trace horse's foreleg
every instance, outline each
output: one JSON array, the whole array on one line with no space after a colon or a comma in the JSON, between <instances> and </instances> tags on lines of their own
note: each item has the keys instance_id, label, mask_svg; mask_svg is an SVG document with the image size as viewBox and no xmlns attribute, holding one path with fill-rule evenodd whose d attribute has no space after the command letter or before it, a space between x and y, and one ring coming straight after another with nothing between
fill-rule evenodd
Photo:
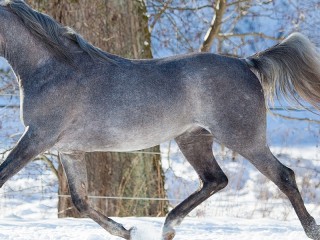
<instances>
[{"instance_id":1,"label":"horse's foreleg","mask_svg":"<svg viewBox=\"0 0 320 240\"><path fill-rule=\"evenodd\" d=\"M20 139L17 144L9 154L5 160L0 166L0 187L2 187L4 183L18 172L28 163L39 154L47 149L51 147L50 142L50 138L46 137L43 132L38 132L28 127L27 127L24 133Z\"/></svg>"},{"instance_id":2,"label":"horse's foreleg","mask_svg":"<svg viewBox=\"0 0 320 240\"><path fill-rule=\"evenodd\" d=\"M193 167L199 176L201 181L200 189L194 193L172 210L168 215L163 226L162 239L165 240L172 240L175 234L174 227L179 225L182 221L184 217L200 204L212 195L226 186L228 182L226 175L223 172L214 158L212 151L213 136L204 129L198 128L190 133L186 133L175 139L180 149L188 161Z\"/></svg>"},{"instance_id":3,"label":"horse's foreleg","mask_svg":"<svg viewBox=\"0 0 320 240\"><path fill-rule=\"evenodd\" d=\"M65 171L68 183L73 204L77 209L81 215L90 217L92 219L96 222L111 234L117 236L121 237L125 239L130 239L130 230L126 230L122 225L118 223L98 212L91 207L88 201L87 186L87 175L85 157L84 151L79 153L69 154L60 154L61 158L61 162Z\"/></svg>"},{"instance_id":4,"label":"horse's foreleg","mask_svg":"<svg viewBox=\"0 0 320 240\"><path fill-rule=\"evenodd\" d=\"M299 191L295 180L295 176L293 170L285 166L275 157L273 155L268 148L264 148L264 149L258 152L254 153L250 153L246 156L251 163L262 173L268 178L276 184L279 188L289 199L308 237L316 240L320 240L320 227L316 223L314 219L308 212L305 207L303 200Z\"/></svg>"}]
</instances>

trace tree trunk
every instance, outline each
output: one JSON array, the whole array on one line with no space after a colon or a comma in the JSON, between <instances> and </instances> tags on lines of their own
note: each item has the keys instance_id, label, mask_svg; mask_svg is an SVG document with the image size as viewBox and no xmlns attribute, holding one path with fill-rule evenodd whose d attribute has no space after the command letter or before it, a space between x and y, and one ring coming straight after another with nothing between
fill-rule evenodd
<instances>
[{"instance_id":1,"label":"tree trunk","mask_svg":"<svg viewBox=\"0 0 320 240\"><path fill-rule=\"evenodd\" d=\"M123 199L117 199L112 197L165 198L164 183L164 175L161 167L160 146L141 151L146 153L86 153L88 180L89 196L106 196L112 198L90 198L93 207L108 216L164 216L167 210L167 201L154 201ZM150 34L148 30L148 19L146 15L146 8L144 1L136 0L129 1L125 0L33 0L28 2L37 9L50 15L63 24L71 27L84 36L88 41L106 51L129 58L152 58L150 42ZM59 197L58 217L80 217L71 203L71 198ZM68 195L68 189L63 169L59 166L59 195Z\"/></svg>"}]
</instances>

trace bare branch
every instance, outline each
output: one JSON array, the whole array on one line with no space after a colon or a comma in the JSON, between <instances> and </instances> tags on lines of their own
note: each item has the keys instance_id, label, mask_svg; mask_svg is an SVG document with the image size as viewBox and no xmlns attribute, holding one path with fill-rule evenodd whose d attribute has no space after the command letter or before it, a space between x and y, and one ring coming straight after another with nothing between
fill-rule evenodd
<instances>
[{"instance_id":1,"label":"bare branch","mask_svg":"<svg viewBox=\"0 0 320 240\"><path fill-rule=\"evenodd\" d=\"M237 1L231 2L227 4L227 7L234 5L235 5L245 2L249 2L249 0L239 0Z\"/></svg>"},{"instance_id":2,"label":"bare branch","mask_svg":"<svg viewBox=\"0 0 320 240\"><path fill-rule=\"evenodd\" d=\"M0 155L4 155L9 152L13 149L13 148L14 147L7 149L2 152L0 152Z\"/></svg>"},{"instance_id":3,"label":"bare branch","mask_svg":"<svg viewBox=\"0 0 320 240\"><path fill-rule=\"evenodd\" d=\"M292 117L284 115L278 113L272 112L272 115L286 119L290 120L305 121L309 122L314 123L320 124L320 121L309 118L302 118Z\"/></svg>"},{"instance_id":4,"label":"bare branch","mask_svg":"<svg viewBox=\"0 0 320 240\"><path fill-rule=\"evenodd\" d=\"M157 22L161 17L163 14L168 8L172 2L172 0L169 1L163 4L161 9L159 11L154 17L154 19L152 23L150 23L149 28L150 33L151 33L154 27Z\"/></svg>"},{"instance_id":5,"label":"bare branch","mask_svg":"<svg viewBox=\"0 0 320 240\"><path fill-rule=\"evenodd\" d=\"M211 5L202 5L204 6L192 7L181 7L173 6L169 6L166 8L172 10L187 11L195 11L200 10L206 8L213 8L213 6Z\"/></svg>"},{"instance_id":6,"label":"bare branch","mask_svg":"<svg viewBox=\"0 0 320 240\"><path fill-rule=\"evenodd\" d=\"M254 36L263 38L273 40L282 40L285 38L281 37L276 37L267 35L263 33L255 32L251 32L249 33L219 33L217 37L220 38L224 38L237 37L241 37Z\"/></svg>"},{"instance_id":7,"label":"bare branch","mask_svg":"<svg viewBox=\"0 0 320 240\"><path fill-rule=\"evenodd\" d=\"M182 33L180 28L177 25L173 17L169 14L165 13L169 21L172 25L181 38L182 39L183 39L188 46L187 48L192 50L192 45L187 37Z\"/></svg>"},{"instance_id":8,"label":"bare branch","mask_svg":"<svg viewBox=\"0 0 320 240\"><path fill-rule=\"evenodd\" d=\"M44 161L47 165L57 178L58 178L58 171L55 167L53 163L48 157L43 154L38 157L40 158L36 158L34 161L40 160Z\"/></svg>"},{"instance_id":9,"label":"bare branch","mask_svg":"<svg viewBox=\"0 0 320 240\"><path fill-rule=\"evenodd\" d=\"M221 26L223 17L224 14L227 6L226 4L226 0L218 0L216 5L214 7L215 11L215 15L213 17L210 28L209 29L206 34L205 38L200 49L201 52L208 52L210 49L214 40L217 36L220 31Z\"/></svg>"}]
</instances>

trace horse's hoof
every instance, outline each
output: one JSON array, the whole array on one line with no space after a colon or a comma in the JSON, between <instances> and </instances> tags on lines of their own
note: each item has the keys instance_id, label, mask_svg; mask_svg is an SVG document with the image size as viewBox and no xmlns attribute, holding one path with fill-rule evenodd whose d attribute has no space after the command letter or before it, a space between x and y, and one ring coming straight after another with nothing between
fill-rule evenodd
<instances>
[{"instance_id":1,"label":"horse's hoof","mask_svg":"<svg viewBox=\"0 0 320 240\"><path fill-rule=\"evenodd\" d=\"M320 240L320 226L315 224L312 224L311 226L306 229L305 228L306 235L310 238L314 240Z\"/></svg>"},{"instance_id":2,"label":"horse's hoof","mask_svg":"<svg viewBox=\"0 0 320 240\"><path fill-rule=\"evenodd\" d=\"M128 239L129 240L133 240L136 235L137 229L136 227L132 227L128 230L130 234L130 235Z\"/></svg>"},{"instance_id":3,"label":"horse's hoof","mask_svg":"<svg viewBox=\"0 0 320 240\"><path fill-rule=\"evenodd\" d=\"M172 240L174 238L175 234L175 230L171 229L162 233L162 240Z\"/></svg>"}]
</instances>

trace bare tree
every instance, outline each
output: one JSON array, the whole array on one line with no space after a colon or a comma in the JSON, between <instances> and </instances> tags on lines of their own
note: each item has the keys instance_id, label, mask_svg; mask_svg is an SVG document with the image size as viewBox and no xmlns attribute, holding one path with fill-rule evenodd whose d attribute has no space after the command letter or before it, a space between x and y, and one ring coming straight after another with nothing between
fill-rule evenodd
<instances>
[{"instance_id":1,"label":"bare tree","mask_svg":"<svg viewBox=\"0 0 320 240\"><path fill-rule=\"evenodd\" d=\"M300 0L281 1L261 0L204 0L200 1L172 0L168 1L158 0L151 0L147 2L150 15L150 23L154 45L163 47L161 54L171 55L184 52L207 51L237 56L247 55L254 52L265 49L266 45L271 45L294 30L300 30L307 17L307 12L314 16L317 12L320 4L313 0L307 2Z\"/></svg>"}]
</instances>

